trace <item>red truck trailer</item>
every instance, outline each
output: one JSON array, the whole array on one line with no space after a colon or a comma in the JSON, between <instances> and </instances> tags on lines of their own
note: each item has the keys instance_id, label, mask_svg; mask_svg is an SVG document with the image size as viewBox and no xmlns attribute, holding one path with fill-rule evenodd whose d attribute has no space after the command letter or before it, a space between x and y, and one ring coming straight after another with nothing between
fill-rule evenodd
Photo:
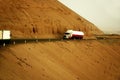
<instances>
[{"instance_id":1,"label":"red truck trailer","mask_svg":"<svg viewBox=\"0 0 120 80\"><path fill-rule=\"evenodd\" d=\"M80 31L68 30L64 33L64 34L63 38L66 39L83 39L84 33L85 32Z\"/></svg>"}]
</instances>

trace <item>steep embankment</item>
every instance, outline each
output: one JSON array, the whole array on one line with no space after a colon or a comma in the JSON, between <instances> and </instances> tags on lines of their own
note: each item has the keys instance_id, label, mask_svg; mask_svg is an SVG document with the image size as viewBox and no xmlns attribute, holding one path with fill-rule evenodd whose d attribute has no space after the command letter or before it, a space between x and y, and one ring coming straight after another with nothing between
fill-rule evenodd
<instances>
[{"instance_id":1,"label":"steep embankment","mask_svg":"<svg viewBox=\"0 0 120 80\"><path fill-rule=\"evenodd\" d=\"M8 29L12 31L12 38L25 38L31 37L36 38L34 37L44 38L59 37L68 29L80 30L84 31L86 35L97 34L101 34L102 32L93 24L83 18L56 0L0 0L0 29Z\"/></svg>"},{"instance_id":2,"label":"steep embankment","mask_svg":"<svg viewBox=\"0 0 120 80\"><path fill-rule=\"evenodd\" d=\"M120 40L98 40L100 41L92 40L86 40L81 41L66 41L48 42L30 43L24 44L12 45L5 47L0 48L0 80L120 80Z\"/></svg>"}]
</instances>

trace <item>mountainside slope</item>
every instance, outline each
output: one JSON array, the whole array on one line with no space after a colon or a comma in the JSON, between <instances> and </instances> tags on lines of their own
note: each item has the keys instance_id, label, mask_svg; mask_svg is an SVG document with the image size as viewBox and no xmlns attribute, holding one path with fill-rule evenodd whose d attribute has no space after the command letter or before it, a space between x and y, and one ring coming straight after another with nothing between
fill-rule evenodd
<instances>
[{"instance_id":1,"label":"mountainside slope","mask_svg":"<svg viewBox=\"0 0 120 80\"><path fill-rule=\"evenodd\" d=\"M92 40L84 40L82 41L64 41L48 42L30 43L24 44L12 45L5 47L0 48L0 80L120 80L120 41L118 40L98 40L100 41Z\"/></svg>"},{"instance_id":2,"label":"mountainside slope","mask_svg":"<svg viewBox=\"0 0 120 80\"><path fill-rule=\"evenodd\" d=\"M0 29L8 29L12 31L12 38L27 38L31 37L36 38L36 37L41 38L47 38L58 37L62 36L64 32L68 29L80 30L84 31L86 35L98 34L102 34L103 32L99 30L96 26L83 18L59 2L60 1L54 0L0 0Z\"/></svg>"}]
</instances>

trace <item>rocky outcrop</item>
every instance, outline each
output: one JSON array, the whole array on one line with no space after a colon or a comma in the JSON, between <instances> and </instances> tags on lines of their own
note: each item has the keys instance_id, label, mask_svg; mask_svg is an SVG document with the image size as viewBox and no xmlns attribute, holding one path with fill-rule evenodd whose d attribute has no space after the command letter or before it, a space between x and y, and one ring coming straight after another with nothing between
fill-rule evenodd
<instances>
[{"instance_id":1,"label":"rocky outcrop","mask_svg":"<svg viewBox=\"0 0 120 80\"><path fill-rule=\"evenodd\" d=\"M27 37L25 38L34 37L44 38L59 37L63 35L63 34L67 29L80 30L84 31L87 36L89 35L98 34L102 34L103 32L98 29L95 25L86 20L82 17L71 10L59 2L60 1L54 0L18 0L0 0L0 29L8 29L12 31L12 37L15 38L22 38Z\"/></svg>"}]
</instances>

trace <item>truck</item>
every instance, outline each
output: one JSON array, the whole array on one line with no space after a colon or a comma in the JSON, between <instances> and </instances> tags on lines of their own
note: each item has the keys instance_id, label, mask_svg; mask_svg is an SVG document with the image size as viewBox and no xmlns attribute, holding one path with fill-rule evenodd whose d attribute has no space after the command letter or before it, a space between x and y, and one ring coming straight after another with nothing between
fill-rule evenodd
<instances>
[{"instance_id":1,"label":"truck","mask_svg":"<svg viewBox=\"0 0 120 80\"><path fill-rule=\"evenodd\" d=\"M64 33L63 39L83 39L84 35L84 32L80 31L68 30Z\"/></svg>"},{"instance_id":2,"label":"truck","mask_svg":"<svg viewBox=\"0 0 120 80\"><path fill-rule=\"evenodd\" d=\"M11 40L10 33L11 35L10 30L0 30L0 40L10 40L10 38Z\"/></svg>"},{"instance_id":3,"label":"truck","mask_svg":"<svg viewBox=\"0 0 120 80\"><path fill-rule=\"evenodd\" d=\"M5 46L5 44L9 44L10 42L11 37L10 34L11 36L10 30L0 30L0 45L1 45Z\"/></svg>"}]
</instances>

